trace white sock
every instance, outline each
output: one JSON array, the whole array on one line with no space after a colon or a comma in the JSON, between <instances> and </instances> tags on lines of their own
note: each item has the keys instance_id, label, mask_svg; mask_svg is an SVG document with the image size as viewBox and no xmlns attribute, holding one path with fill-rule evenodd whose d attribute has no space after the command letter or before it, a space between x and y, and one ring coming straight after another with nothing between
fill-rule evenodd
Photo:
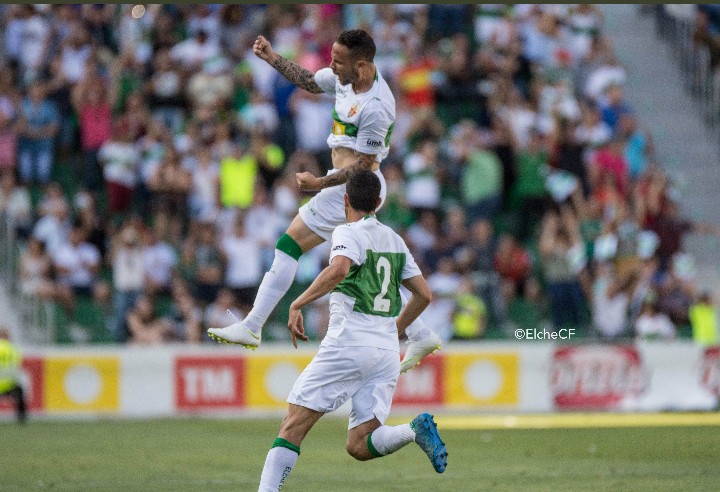
<instances>
[{"instance_id":1,"label":"white sock","mask_svg":"<svg viewBox=\"0 0 720 492\"><path fill-rule=\"evenodd\" d=\"M390 426L384 425L374 430L368 438L368 444L372 454L374 449L380 456L384 456L393 453L408 444L414 441L415 437L415 433L409 424L403 424L396 426Z\"/></svg>"},{"instance_id":2,"label":"white sock","mask_svg":"<svg viewBox=\"0 0 720 492\"><path fill-rule=\"evenodd\" d=\"M291 286L298 268L298 263L295 259L283 252L276 249L274 260L270 269L264 276L259 288L253 307L246 317L243 321L249 329L257 333L261 330L270 315L280 300L287 292Z\"/></svg>"},{"instance_id":3,"label":"white sock","mask_svg":"<svg viewBox=\"0 0 720 492\"><path fill-rule=\"evenodd\" d=\"M284 440L281 441L287 444L277 445L279 439L276 439L275 443L267 455L265 463L262 472L258 492L277 492L281 490L283 485L293 468L299 455L299 446L296 450L285 447L288 443Z\"/></svg>"}]
</instances>

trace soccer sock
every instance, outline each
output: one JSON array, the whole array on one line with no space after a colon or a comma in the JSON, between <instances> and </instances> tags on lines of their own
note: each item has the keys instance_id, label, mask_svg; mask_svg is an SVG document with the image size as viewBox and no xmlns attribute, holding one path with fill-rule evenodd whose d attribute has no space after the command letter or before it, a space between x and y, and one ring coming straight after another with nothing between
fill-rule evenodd
<instances>
[{"instance_id":1,"label":"soccer sock","mask_svg":"<svg viewBox=\"0 0 720 492\"><path fill-rule=\"evenodd\" d=\"M405 333L411 342L415 342L426 339L431 338L437 338L437 335L425 325L424 321L419 318L417 318L406 328Z\"/></svg>"},{"instance_id":2,"label":"soccer sock","mask_svg":"<svg viewBox=\"0 0 720 492\"><path fill-rule=\"evenodd\" d=\"M396 426L389 426L385 425L381 426L368 435L367 443L369 451L376 457L381 457L393 453L408 444L414 441L415 437L415 433L409 424L403 424Z\"/></svg>"},{"instance_id":3,"label":"soccer sock","mask_svg":"<svg viewBox=\"0 0 720 492\"><path fill-rule=\"evenodd\" d=\"M293 282L298 266L298 258L303 254L300 246L289 236L285 234L277 241L274 260L270 269L264 276L257 293L255 301L251 310L243 321L249 329L256 333L260 331L281 298L286 294Z\"/></svg>"},{"instance_id":4,"label":"soccer sock","mask_svg":"<svg viewBox=\"0 0 720 492\"><path fill-rule=\"evenodd\" d=\"M293 444L281 438L276 438L271 449L268 453L266 459L262 472L258 492L276 492L280 490L293 468L300 453L300 447Z\"/></svg>"}]
</instances>

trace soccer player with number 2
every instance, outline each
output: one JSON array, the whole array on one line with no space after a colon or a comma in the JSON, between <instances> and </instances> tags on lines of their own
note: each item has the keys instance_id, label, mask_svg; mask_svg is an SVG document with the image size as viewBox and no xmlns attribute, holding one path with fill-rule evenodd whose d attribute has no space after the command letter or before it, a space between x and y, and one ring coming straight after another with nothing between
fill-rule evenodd
<instances>
[{"instance_id":1,"label":"soccer player with number 2","mask_svg":"<svg viewBox=\"0 0 720 492\"><path fill-rule=\"evenodd\" d=\"M276 245L274 261L262 281L252 308L245 319L223 328L210 328L207 333L217 341L238 344L254 350L260 345L262 328L279 301L290 288L298 267L297 261L301 255L330 238L336 227L345 223L343 198L347 179L354 171L372 171L381 182L381 204L386 194L385 181L379 169L380 163L389 153L389 144L395 117L395 100L387 84L374 65L375 43L365 31L356 29L342 32L332 47L330 67L322 69L314 74L274 52L270 42L262 36L258 37L253 46L254 54L268 63L295 85L312 93L327 93L335 96L333 115L334 124L327 141L332 150L333 169L325 176L317 177L308 172L298 173L296 177L299 188L308 191L320 190L299 212ZM440 348L441 339L418 319L406 329L409 343L399 369L404 372L416 366L426 356Z\"/></svg>"},{"instance_id":2,"label":"soccer player with number 2","mask_svg":"<svg viewBox=\"0 0 720 492\"><path fill-rule=\"evenodd\" d=\"M372 171L357 171L348 178L344 200L347 224L338 226L332 234L330 263L306 290L291 305L288 324L293 343L297 347L297 339L306 340L301 308L330 292L330 320L328 330L318 352L296 381L288 397L289 409L264 464L259 492L279 491L296 463L303 439L323 414L333 412L349 399L352 405L349 421L346 449L353 458L363 461L388 455L413 442L417 443L429 458L436 472L443 473L447 465L447 451L432 416L426 413L420 414L409 423L393 426L383 425L389 414L400 366L398 336L417 318L430 302L431 292L415 261L401 237L377 220L374 213L380 202L381 181ZM412 293L404 308L400 296L401 284Z\"/></svg>"}]
</instances>

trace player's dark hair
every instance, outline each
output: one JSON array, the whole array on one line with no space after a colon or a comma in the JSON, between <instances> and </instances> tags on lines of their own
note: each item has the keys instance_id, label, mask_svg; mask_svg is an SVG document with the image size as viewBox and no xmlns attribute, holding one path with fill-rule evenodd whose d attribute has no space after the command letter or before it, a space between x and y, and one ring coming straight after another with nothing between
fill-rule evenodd
<instances>
[{"instance_id":1,"label":"player's dark hair","mask_svg":"<svg viewBox=\"0 0 720 492\"><path fill-rule=\"evenodd\" d=\"M376 51L376 46L371 36L365 31L361 29L353 29L341 32L337 39L338 43L348 48L351 57L354 61L359 60L373 61Z\"/></svg>"},{"instance_id":2,"label":"player's dark hair","mask_svg":"<svg viewBox=\"0 0 720 492\"><path fill-rule=\"evenodd\" d=\"M381 185L379 178L372 171L358 171L350 175L346 184L346 192L348 196L350 205L354 209L361 212L372 213L378 205L378 198L380 197Z\"/></svg>"}]
</instances>

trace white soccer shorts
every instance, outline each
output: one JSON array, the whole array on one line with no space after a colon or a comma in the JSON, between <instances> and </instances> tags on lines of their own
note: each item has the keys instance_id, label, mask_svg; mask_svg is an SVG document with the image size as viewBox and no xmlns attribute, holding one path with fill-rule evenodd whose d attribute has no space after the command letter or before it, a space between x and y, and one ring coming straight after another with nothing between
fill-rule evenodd
<instances>
[{"instance_id":1,"label":"white soccer shorts","mask_svg":"<svg viewBox=\"0 0 720 492\"><path fill-rule=\"evenodd\" d=\"M315 233L327 241L331 241L333 231L338 226L346 223L344 203L345 184L326 188L317 193L314 197L299 209L299 214L304 223ZM381 186L381 191L380 195L382 200L379 209L385 201L387 190L385 179L379 169L373 172L380 178ZM338 171L334 169L326 173L329 175Z\"/></svg>"},{"instance_id":2,"label":"white soccer shorts","mask_svg":"<svg viewBox=\"0 0 720 492\"><path fill-rule=\"evenodd\" d=\"M399 352L371 347L350 346L346 347L321 345L320 350L296 381L287 399L289 403L325 413L334 412L350 398L352 407L349 419L348 430L376 417L383 425L389 414L393 396L399 375Z\"/></svg>"}]
</instances>

